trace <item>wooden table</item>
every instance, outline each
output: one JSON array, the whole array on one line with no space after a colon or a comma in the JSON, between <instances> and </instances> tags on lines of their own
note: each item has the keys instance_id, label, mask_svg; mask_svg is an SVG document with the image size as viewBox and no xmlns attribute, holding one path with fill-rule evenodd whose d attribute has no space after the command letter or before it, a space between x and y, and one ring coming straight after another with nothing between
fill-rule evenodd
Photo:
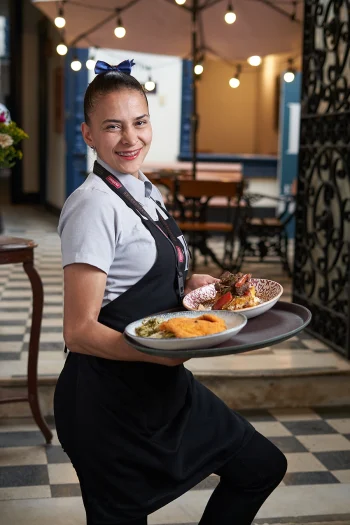
<instances>
[{"instance_id":1,"label":"wooden table","mask_svg":"<svg viewBox=\"0 0 350 525\"><path fill-rule=\"evenodd\" d=\"M240 182L243 178L243 174L238 165L233 166L228 169L218 166L213 163L207 165L207 163L199 163L197 167L196 180L206 180L234 182ZM173 167L164 167L163 164L158 167L153 167L156 165L144 165L142 171L148 178L153 179L157 177L172 178L184 177L192 179L192 172L190 168L190 163L174 163Z\"/></svg>"},{"instance_id":2,"label":"wooden table","mask_svg":"<svg viewBox=\"0 0 350 525\"><path fill-rule=\"evenodd\" d=\"M31 240L4 236L0 236L0 264L9 264L22 263L31 284L33 297L32 310L32 317L28 356L27 373L27 397L0 398L0 404L24 402L29 402L33 418L43 434L47 443L51 442L53 436L45 420L42 415L39 403L38 395L37 372L39 345L43 306L43 288L41 279L34 266L34 249L38 246Z\"/></svg>"},{"instance_id":3,"label":"wooden table","mask_svg":"<svg viewBox=\"0 0 350 525\"><path fill-rule=\"evenodd\" d=\"M207 173L214 177L222 175L232 178L230 180L237 175L242 177L243 167L241 163L228 163L206 162L199 162L196 163L197 179L199 174L202 176ZM192 162L185 161L163 162L151 162L146 160L142 168L143 173L170 171L181 172L188 172L192 176Z\"/></svg>"}]
</instances>

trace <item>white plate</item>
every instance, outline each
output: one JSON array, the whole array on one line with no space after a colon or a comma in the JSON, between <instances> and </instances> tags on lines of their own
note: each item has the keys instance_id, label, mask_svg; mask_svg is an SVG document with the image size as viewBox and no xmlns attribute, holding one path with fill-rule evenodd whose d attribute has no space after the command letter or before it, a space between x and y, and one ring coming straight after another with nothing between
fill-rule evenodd
<instances>
[{"instance_id":1,"label":"white plate","mask_svg":"<svg viewBox=\"0 0 350 525\"><path fill-rule=\"evenodd\" d=\"M214 314L221 318L225 321L227 328L225 331L205 336L188 338L155 339L153 338L137 336L135 331L142 323L146 319L154 318L155 317L164 321L176 317L198 317L206 313L213 313L202 311L182 311L164 314L154 315L134 322L128 325L125 329L126 334L140 344L151 348L168 350L185 349L208 348L215 346L228 340L240 331L245 325L247 321L246 316L240 313L225 311L216 311Z\"/></svg>"},{"instance_id":2,"label":"white plate","mask_svg":"<svg viewBox=\"0 0 350 525\"><path fill-rule=\"evenodd\" d=\"M255 286L256 292L256 296L262 301L260 304L253 307L245 308L234 311L237 313L243 313L247 318L247 319L255 317L264 313L274 306L283 293L283 287L278 283L274 281L266 279L260 279L252 278L251 283ZM216 294L215 286L213 283L194 290L186 295L183 300L183 306L190 311L198 311L198 306L203 303L206 303L206 307L210 309L214 302ZM215 310L215 315L221 311L219 310Z\"/></svg>"}]
</instances>

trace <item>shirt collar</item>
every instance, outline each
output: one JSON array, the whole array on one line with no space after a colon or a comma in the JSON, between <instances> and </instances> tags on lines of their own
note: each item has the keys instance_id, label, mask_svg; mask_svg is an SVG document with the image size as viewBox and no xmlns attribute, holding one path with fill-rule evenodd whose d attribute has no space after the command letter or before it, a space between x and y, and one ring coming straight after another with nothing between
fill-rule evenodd
<instances>
[{"instance_id":1,"label":"shirt collar","mask_svg":"<svg viewBox=\"0 0 350 525\"><path fill-rule=\"evenodd\" d=\"M152 184L146 176L140 171L139 172L139 180L143 181L144 182L145 190L145 197L149 199L152 193Z\"/></svg>"},{"instance_id":2,"label":"shirt collar","mask_svg":"<svg viewBox=\"0 0 350 525\"><path fill-rule=\"evenodd\" d=\"M121 173L117 171L112 168L106 163L98 157L97 159L98 163L110 172L114 176L119 179L119 180L134 198L140 202L144 202L146 198L150 198L152 191L152 184L140 170L138 179L131 174L127 174Z\"/></svg>"}]
</instances>

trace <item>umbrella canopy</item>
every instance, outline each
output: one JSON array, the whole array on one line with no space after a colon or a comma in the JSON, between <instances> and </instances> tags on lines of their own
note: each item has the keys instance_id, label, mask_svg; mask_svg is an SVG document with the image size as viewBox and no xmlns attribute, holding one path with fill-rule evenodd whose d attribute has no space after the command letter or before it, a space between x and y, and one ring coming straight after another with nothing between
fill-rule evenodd
<instances>
[{"instance_id":1,"label":"umbrella canopy","mask_svg":"<svg viewBox=\"0 0 350 525\"><path fill-rule=\"evenodd\" d=\"M191 57L191 13L171 0L65 0L63 4L66 23L64 34L67 45L77 47L87 47L114 48L185 57ZM208 6L201 11L199 19L199 47L204 46L215 55L227 60L243 60L252 55L265 55L277 53L299 52L301 44L302 25L300 21L302 14L302 0L236 0L233 6L238 19L231 25L225 24L224 17L228 1L196 0L199 7ZM34 4L53 21L57 15L58 7L63 3L54 0L33 0ZM120 8L123 25L126 29L126 35L121 40L114 35L117 19L116 7ZM185 6L191 7L193 0L187 0ZM291 20L294 11L296 20ZM282 11L290 15L285 17Z\"/></svg>"}]
</instances>

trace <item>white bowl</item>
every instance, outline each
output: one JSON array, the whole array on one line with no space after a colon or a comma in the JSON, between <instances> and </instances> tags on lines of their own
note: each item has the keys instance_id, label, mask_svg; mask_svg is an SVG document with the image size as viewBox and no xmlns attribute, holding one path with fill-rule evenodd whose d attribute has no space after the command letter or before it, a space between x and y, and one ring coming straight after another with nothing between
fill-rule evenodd
<instances>
[{"instance_id":1,"label":"white bowl","mask_svg":"<svg viewBox=\"0 0 350 525\"><path fill-rule=\"evenodd\" d=\"M236 310L235 313L242 313L249 319L255 317L264 313L274 306L283 293L283 287L277 282L266 279L260 279L252 278L251 282L255 287L256 291L256 295L262 302L258 305L251 307ZM192 291L185 296L183 300L183 306L190 311L198 311L199 304L206 303L204 306L210 310L216 295L215 284L210 284ZM217 315L220 310L215 310L215 315Z\"/></svg>"},{"instance_id":2,"label":"white bowl","mask_svg":"<svg viewBox=\"0 0 350 525\"><path fill-rule=\"evenodd\" d=\"M215 314L226 322L227 329L218 333L205 336L189 338L181 338L159 339L138 336L135 331L142 323L146 319L154 318L155 317L163 321L176 317L198 317L206 313L213 313L206 311L183 311L179 312L175 312L150 316L131 323L125 329L125 334L140 344L150 348L168 350L185 349L208 348L218 345L228 340L238 333L245 325L247 321L246 316L241 313L226 311L216 311Z\"/></svg>"}]
</instances>

